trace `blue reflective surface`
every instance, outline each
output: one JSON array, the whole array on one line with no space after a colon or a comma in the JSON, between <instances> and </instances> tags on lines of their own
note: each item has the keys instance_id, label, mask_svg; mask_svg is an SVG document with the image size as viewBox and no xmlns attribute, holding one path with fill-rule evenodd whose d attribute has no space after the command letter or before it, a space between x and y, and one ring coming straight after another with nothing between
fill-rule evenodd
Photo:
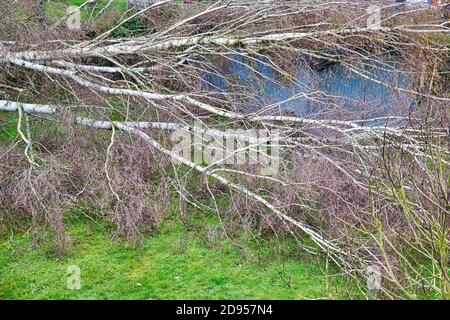
<instances>
[{"instance_id":1,"label":"blue reflective surface","mask_svg":"<svg viewBox=\"0 0 450 320\"><path fill-rule=\"evenodd\" d=\"M412 96L392 89L387 86L368 79L350 71L347 67L339 63L323 65L319 68L313 69L304 63L291 62L295 70L288 71L295 79L286 80L265 60L249 59L240 55L233 55L205 75L204 79L211 90L226 92L232 90L234 86L245 86L246 92L255 95L246 104L244 111L255 111L267 106L271 106L270 112L275 113L287 109L299 116L311 116L322 118L337 116L352 119L365 119L389 115L397 115L409 105L414 106ZM368 64L360 68L364 72L370 73L373 78L391 85L404 88L408 87L409 79L404 73L398 72L394 62L381 68Z\"/></svg>"}]
</instances>

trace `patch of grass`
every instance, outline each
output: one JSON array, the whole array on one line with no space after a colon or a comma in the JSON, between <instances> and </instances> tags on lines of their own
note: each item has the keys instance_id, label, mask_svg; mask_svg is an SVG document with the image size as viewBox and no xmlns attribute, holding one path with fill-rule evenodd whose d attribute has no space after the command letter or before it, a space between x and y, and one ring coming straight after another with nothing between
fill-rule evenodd
<instances>
[{"instance_id":1,"label":"patch of grass","mask_svg":"<svg viewBox=\"0 0 450 320\"><path fill-rule=\"evenodd\" d=\"M108 109L109 115L109 119L112 121L125 121L125 117L126 113L124 102L120 100L111 99L110 103L111 105L112 106Z\"/></svg>"},{"instance_id":2,"label":"patch of grass","mask_svg":"<svg viewBox=\"0 0 450 320\"><path fill-rule=\"evenodd\" d=\"M98 17L94 20L94 17L110 2L107 0L101 0L83 6L81 10L81 17L82 21L87 22L89 21L93 23L90 28L86 29L89 35L94 36L111 28L117 24L122 19L126 17L124 15L128 9L126 0L116 0L112 2L102 15ZM59 21L67 15L67 8L70 6L76 6L80 7L86 0L60 0L58 1L49 1L44 4L44 9L55 22ZM140 17L136 17L124 23L112 32L112 37L129 37L146 29Z\"/></svg>"},{"instance_id":3,"label":"patch of grass","mask_svg":"<svg viewBox=\"0 0 450 320\"><path fill-rule=\"evenodd\" d=\"M80 6L84 4L87 0L51 0L44 3L44 10L56 21L64 17L67 13L67 8L70 6ZM83 6L81 13L81 17L85 22L91 15L94 16L110 1L107 0L101 0L94 3ZM109 7L108 10L114 10L120 13L124 13L127 8L127 4L126 0L114 0Z\"/></svg>"},{"instance_id":4,"label":"patch of grass","mask_svg":"<svg viewBox=\"0 0 450 320\"><path fill-rule=\"evenodd\" d=\"M157 234L147 237L143 244L138 247L109 238L108 226L103 223L81 218L77 220L73 217L69 221L69 232L73 242L69 255L62 258L52 256L48 247L31 248L29 234L3 235L0 239L0 299L290 299L313 298L344 298L349 291L345 279L335 276L330 284L318 265L314 262L279 256L272 251L270 243L261 242L256 243L248 237L239 240L240 245L245 246L245 251L239 250L228 239L219 239L208 245L198 232L187 231L174 214L160 225ZM77 265L81 270L81 290L71 290L66 287L68 265Z\"/></svg>"},{"instance_id":5,"label":"patch of grass","mask_svg":"<svg viewBox=\"0 0 450 320\"><path fill-rule=\"evenodd\" d=\"M128 37L132 36L136 33L140 32L140 31L145 29L144 25L141 19L139 18L134 18L130 20L129 20L124 23L112 33L112 36L118 38L124 37Z\"/></svg>"},{"instance_id":6,"label":"patch of grass","mask_svg":"<svg viewBox=\"0 0 450 320\"><path fill-rule=\"evenodd\" d=\"M3 144L13 141L18 136L17 129L17 114L5 113L6 112L1 113L0 111L0 145Z\"/></svg>"}]
</instances>

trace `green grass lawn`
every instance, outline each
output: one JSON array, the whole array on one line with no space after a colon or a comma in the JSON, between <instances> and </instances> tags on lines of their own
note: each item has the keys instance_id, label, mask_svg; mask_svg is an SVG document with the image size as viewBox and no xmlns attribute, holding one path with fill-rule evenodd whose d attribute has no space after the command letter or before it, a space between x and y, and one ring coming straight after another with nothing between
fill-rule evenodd
<instances>
[{"instance_id":1,"label":"green grass lawn","mask_svg":"<svg viewBox=\"0 0 450 320\"><path fill-rule=\"evenodd\" d=\"M3 235L0 241L0 299L294 299L343 298L348 297L348 282L340 277L326 277L314 260L302 258L288 258L275 254L270 244L249 239L238 241L245 250L239 249L226 239L219 239L210 244L199 232L186 231L177 219L165 221L154 235L149 235L142 245L136 247L122 241L111 240L110 235L101 224L85 221L71 222L69 229L73 243L68 254L62 258L56 258L46 246L31 248L30 237L25 233ZM67 288L67 269L68 265L77 265L81 271L81 289L71 290Z\"/></svg>"}]
</instances>

